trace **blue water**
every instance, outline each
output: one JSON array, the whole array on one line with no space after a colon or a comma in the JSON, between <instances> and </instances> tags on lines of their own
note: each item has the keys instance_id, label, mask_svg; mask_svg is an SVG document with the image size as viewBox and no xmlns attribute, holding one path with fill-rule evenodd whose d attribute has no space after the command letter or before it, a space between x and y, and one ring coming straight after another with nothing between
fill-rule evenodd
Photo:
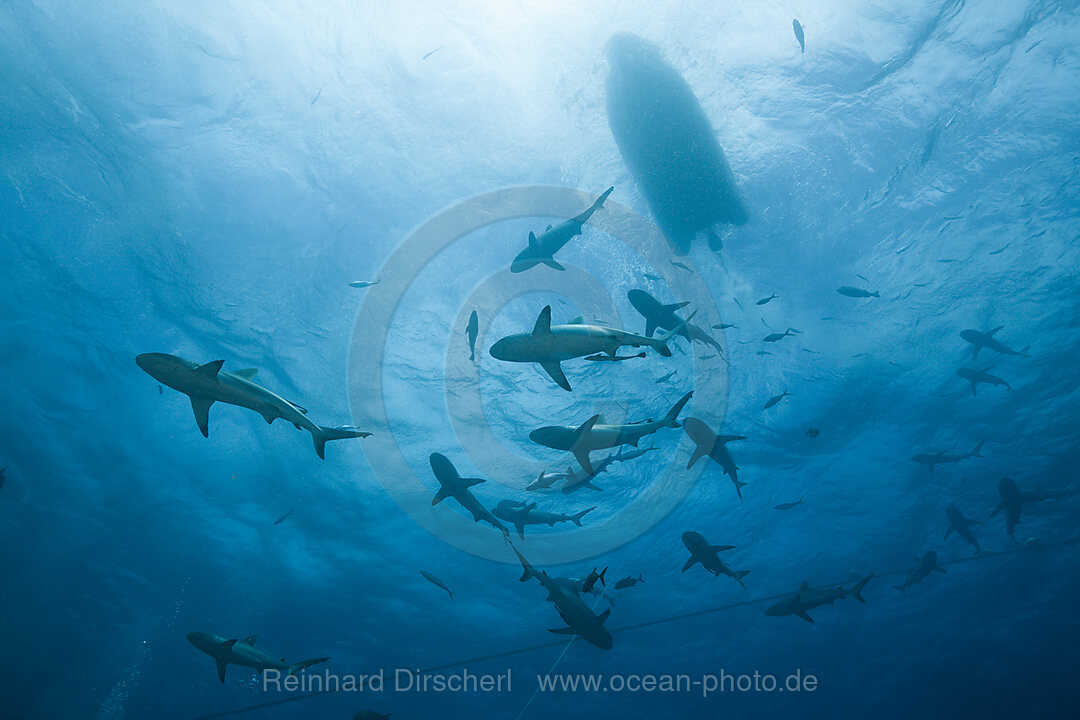
<instances>
[{"instance_id":1,"label":"blue water","mask_svg":"<svg viewBox=\"0 0 1080 720\"><path fill-rule=\"evenodd\" d=\"M479 5L475 4L5 2L0 3L0 253L3 281L0 406L0 717L188 720L296 696L264 691L251 669L229 666L225 684L184 635L194 630L243 639L291 661L330 655L310 672L360 673L452 665L446 672L513 673L512 692L331 694L249 711L239 718L346 717L365 709L406 717L1076 717L1080 637L1076 497L1025 505L1014 543L994 509L1003 475L1027 489L1077 486L1080 264L1080 19L1076 2L826 2L802 8L749 3ZM719 140L749 214L745 225L720 227L724 249L713 253L701 237L678 259L660 236L627 236L617 220L652 215L607 123L605 43L618 30L646 37L694 91ZM496 362L486 351L499 336L528 331L545 303L559 323L580 314L640 333L645 325L625 297L636 286L700 312L694 322L738 326L715 332L729 361L675 339L674 355L613 363L565 362L573 393L562 391L536 366ZM566 513L596 505L583 526L530 527L520 548L541 569L571 578L608 565L610 580L641 573L646 584L588 601L615 632L610 652L546 632L564 625L536 582L518 583L520 566L497 530L471 521L452 500L433 507L432 452L489 481L472 489L487 508L508 497ZM659 449L597 478L604 492L525 494L539 467L563 472L573 457L529 442L528 432L543 425L656 418L691 388L690 414L748 439L732 443L744 499L711 460L683 471L692 446L682 430L663 429L650 439ZM204 440L183 394L157 384L133 363L145 351L260 370L257 380L328 425L360 424L372 438L332 441L319 461L307 432L217 403ZM797 693L535 692L542 673L715 674L814 674L817 690ZM540 267L507 281L506 268L533 232L578 213L611 184L611 200L558 256L567 273ZM446 210L496 191L524 188L528 199L562 187L543 208L443 237ZM816 623L762 612L801 584L849 583L873 571L863 605L850 598L811 611ZM684 573L683 531L701 531L746 578L747 589L695 567ZM1006 326L995 337L1030 357L972 354L959 331ZM947 567L901 594L892 588L928 549ZM947 505L987 524L973 527L986 557L946 530ZM908 459L917 452L966 452L985 439L981 455L930 471ZM434 220L435 255L392 260L408 238ZM1012 387L968 386L955 369L989 366ZM472 308L484 308L475 366L462 333ZM841 285L880 291L880 299L842 297ZM418 574L422 568L447 582L454 600ZM805 55L792 34L793 15L806 27ZM773 344L762 338L791 326L802 332ZM765 401L787 389L792 395L766 411Z\"/></svg>"}]
</instances>

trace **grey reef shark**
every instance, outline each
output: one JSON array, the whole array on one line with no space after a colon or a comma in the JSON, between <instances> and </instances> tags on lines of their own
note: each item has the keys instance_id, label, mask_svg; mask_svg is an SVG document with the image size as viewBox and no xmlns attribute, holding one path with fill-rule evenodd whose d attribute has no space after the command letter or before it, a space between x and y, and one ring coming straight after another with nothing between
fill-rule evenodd
<instances>
[{"instance_id":1,"label":"grey reef shark","mask_svg":"<svg viewBox=\"0 0 1080 720\"><path fill-rule=\"evenodd\" d=\"M545 231L538 237L530 230L527 248L519 253L512 262L510 269L512 273L520 273L542 264L559 271L565 271L564 267L554 259L554 254L563 248L573 237L582 234L582 227L598 209L602 207L604 202L613 191L615 187L610 187L587 209L578 215L555 226L549 225Z\"/></svg>"},{"instance_id":2,"label":"grey reef shark","mask_svg":"<svg viewBox=\"0 0 1080 720\"><path fill-rule=\"evenodd\" d=\"M641 439L664 428L680 428L678 416L693 394L692 390L682 397L663 418L657 421L651 419L634 423L614 425L600 423L600 414L594 415L580 426L547 426L532 431L529 436L531 440L543 446L572 453L586 473L593 474L593 467L590 458L591 452L623 445L630 445L637 447Z\"/></svg>"},{"instance_id":3,"label":"grey reef shark","mask_svg":"<svg viewBox=\"0 0 1080 720\"><path fill-rule=\"evenodd\" d=\"M543 307L531 332L511 335L499 340L488 350L492 357L500 361L520 363L538 363L559 386L568 391L573 390L563 371L560 363L567 360L603 353L613 357L621 346L650 347L664 357L672 357L667 342L678 332L674 330L656 338L650 338L612 328L580 323L560 325L551 325L551 305Z\"/></svg>"},{"instance_id":4,"label":"grey reef shark","mask_svg":"<svg viewBox=\"0 0 1080 720\"><path fill-rule=\"evenodd\" d=\"M147 353L136 356L137 365L160 383L189 396L193 411L199 428L204 437L208 437L208 412L214 401L251 409L261 414L268 424L281 417L297 428L311 432L315 450L320 458L325 458L325 443L329 440L366 437L372 434L351 426L335 427L319 426L308 418L306 409L253 382L257 369L244 369L231 372L222 371L223 359L199 365L170 354L158 353Z\"/></svg>"}]
</instances>

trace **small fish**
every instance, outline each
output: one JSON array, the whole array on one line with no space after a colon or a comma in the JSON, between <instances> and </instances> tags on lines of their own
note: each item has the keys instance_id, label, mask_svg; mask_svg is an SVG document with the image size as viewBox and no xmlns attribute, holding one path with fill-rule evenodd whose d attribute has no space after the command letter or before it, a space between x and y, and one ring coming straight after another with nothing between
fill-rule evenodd
<instances>
[{"instance_id":1,"label":"small fish","mask_svg":"<svg viewBox=\"0 0 1080 720\"><path fill-rule=\"evenodd\" d=\"M737 329L737 326L733 323L720 323L712 325L712 329L723 330L731 328Z\"/></svg>"},{"instance_id":2,"label":"small fish","mask_svg":"<svg viewBox=\"0 0 1080 720\"><path fill-rule=\"evenodd\" d=\"M452 592L439 578L434 575L423 570L419 570L421 575L430 582L448 593L451 600L453 600L454 596Z\"/></svg>"},{"instance_id":3,"label":"small fish","mask_svg":"<svg viewBox=\"0 0 1080 720\"><path fill-rule=\"evenodd\" d=\"M608 569L606 566L603 571L599 572L594 568L583 582L581 592L584 593L590 593L598 580L601 584L606 587L605 575Z\"/></svg>"},{"instance_id":4,"label":"small fish","mask_svg":"<svg viewBox=\"0 0 1080 720\"><path fill-rule=\"evenodd\" d=\"M805 39L803 27L797 18L792 20L794 34L800 46L802 54L805 54Z\"/></svg>"},{"instance_id":5,"label":"small fish","mask_svg":"<svg viewBox=\"0 0 1080 720\"><path fill-rule=\"evenodd\" d=\"M715 353L713 354L706 355L701 357L701 360L709 360L714 358L718 356Z\"/></svg>"},{"instance_id":6,"label":"small fish","mask_svg":"<svg viewBox=\"0 0 1080 720\"><path fill-rule=\"evenodd\" d=\"M989 255L997 255L1005 251L1012 243L1007 243L1006 245L996 250L988 252Z\"/></svg>"},{"instance_id":7,"label":"small fish","mask_svg":"<svg viewBox=\"0 0 1080 720\"><path fill-rule=\"evenodd\" d=\"M640 573L637 578L631 577L629 576L619 580L615 585L614 589L618 590L632 587L639 583L644 583L643 577Z\"/></svg>"},{"instance_id":8,"label":"small fish","mask_svg":"<svg viewBox=\"0 0 1080 720\"><path fill-rule=\"evenodd\" d=\"M601 362L614 362L628 360L630 359L643 358L647 355L644 351L635 355L626 356L610 355L603 353L585 357L585 360Z\"/></svg>"},{"instance_id":9,"label":"small fish","mask_svg":"<svg viewBox=\"0 0 1080 720\"><path fill-rule=\"evenodd\" d=\"M478 316L475 310L471 313L465 333L467 335L470 352L470 361L475 361L475 344L478 333Z\"/></svg>"},{"instance_id":10,"label":"small fish","mask_svg":"<svg viewBox=\"0 0 1080 720\"><path fill-rule=\"evenodd\" d=\"M774 406L778 403L784 398L790 395L786 390L784 392L778 395L772 397L768 400L763 409L768 409Z\"/></svg>"},{"instance_id":11,"label":"small fish","mask_svg":"<svg viewBox=\"0 0 1080 720\"><path fill-rule=\"evenodd\" d=\"M654 381L655 384L659 384L665 382L669 380L676 374L677 374L678 370L677 369L669 373Z\"/></svg>"},{"instance_id":12,"label":"small fish","mask_svg":"<svg viewBox=\"0 0 1080 720\"><path fill-rule=\"evenodd\" d=\"M317 102L321 95L324 86L321 86L314 97L310 103L312 106Z\"/></svg>"},{"instance_id":13,"label":"small fish","mask_svg":"<svg viewBox=\"0 0 1080 720\"><path fill-rule=\"evenodd\" d=\"M525 489L527 491L535 491L550 488L554 483L567 478L566 473L550 473L542 470L537 479L528 485Z\"/></svg>"},{"instance_id":14,"label":"small fish","mask_svg":"<svg viewBox=\"0 0 1080 720\"><path fill-rule=\"evenodd\" d=\"M440 46L422 56L422 60L426 60L427 59L442 49L442 46Z\"/></svg>"},{"instance_id":15,"label":"small fish","mask_svg":"<svg viewBox=\"0 0 1080 720\"><path fill-rule=\"evenodd\" d=\"M647 279L658 282L662 282L662 278L656 275L649 273L643 273L643 276Z\"/></svg>"},{"instance_id":16,"label":"small fish","mask_svg":"<svg viewBox=\"0 0 1080 720\"><path fill-rule=\"evenodd\" d=\"M758 350L756 354L759 356L771 355L773 354L769 351L765 350Z\"/></svg>"},{"instance_id":17,"label":"small fish","mask_svg":"<svg viewBox=\"0 0 1080 720\"><path fill-rule=\"evenodd\" d=\"M360 280L356 281L353 281L349 283L350 286L356 288L365 288L373 286L379 283L380 279L369 281Z\"/></svg>"},{"instance_id":18,"label":"small fish","mask_svg":"<svg viewBox=\"0 0 1080 720\"><path fill-rule=\"evenodd\" d=\"M784 511L789 510L799 505L803 504L803 500L801 497L800 500L796 502L789 502L780 504L774 507L778 510Z\"/></svg>"},{"instance_id":19,"label":"small fish","mask_svg":"<svg viewBox=\"0 0 1080 720\"><path fill-rule=\"evenodd\" d=\"M756 305L762 306L770 302L774 299L780 298L777 294L773 293L771 296L761 299L756 302Z\"/></svg>"},{"instance_id":20,"label":"small fish","mask_svg":"<svg viewBox=\"0 0 1080 720\"><path fill-rule=\"evenodd\" d=\"M848 297L857 298L878 298L881 296L877 290L872 292L864 289L847 286L843 286L837 289L837 293Z\"/></svg>"},{"instance_id":21,"label":"small fish","mask_svg":"<svg viewBox=\"0 0 1080 720\"><path fill-rule=\"evenodd\" d=\"M913 283L914 288L915 287L919 287L920 288L925 287L933 283L933 280L932 280L921 283Z\"/></svg>"},{"instance_id":22,"label":"small fish","mask_svg":"<svg viewBox=\"0 0 1080 720\"><path fill-rule=\"evenodd\" d=\"M732 298L736 305L742 310L743 308L740 301L735 297Z\"/></svg>"},{"instance_id":23,"label":"small fish","mask_svg":"<svg viewBox=\"0 0 1080 720\"><path fill-rule=\"evenodd\" d=\"M295 510L295 508L293 508L273 522L275 526L279 525L291 516Z\"/></svg>"},{"instance_id":24,"label":"small fish","mask_svg":"<svg viewBox=\"0 0 1080 720\"><path fill-rule=\"evenodd\" d=\"M678 261L671 260L670 263L675 267L683 269L689 272L693 272L692 269L683 263Z\"/></svg>"},{"instance_id":25,"label":"small fish","mask_svg":"<svg viewBox=\"0 0 1080 720\"><path fill-rule=\"evenodd\" d=\"M820 435L820 431L815 428L809 428L805 433L806 437L811 439L816 438Z\"/></svg>"},{"instance_id":26,"label":"small fish","mask_svg":"<svg viewBox=\"0 0 1080 720\"><path fill-rule=\"evenodd\" d=\"M159 395L163 395L163 389L162 385L158 384Z\"/></svg>"},{"instance_id":27,"label":"small fish","mask_svg":"<svg viewBox=\"0 0 1080 720\"><path fill-rule=\"evenodd\" d=\"M791 328L790 328L783 333L773 333L769 335L764 338L764 342L777 342L785 337L793 334Z\"/></svg>"},{"instance_id":28,"label":"small fish","mask_svg":"<svg viewBox=\"0 0 1080 720\"><path fill-rule=\"evenodd\" d=\"M945 258L937 260L940 263L954 263L959 261L959 259L953 258Z\"/></svg>"}]
</instances>

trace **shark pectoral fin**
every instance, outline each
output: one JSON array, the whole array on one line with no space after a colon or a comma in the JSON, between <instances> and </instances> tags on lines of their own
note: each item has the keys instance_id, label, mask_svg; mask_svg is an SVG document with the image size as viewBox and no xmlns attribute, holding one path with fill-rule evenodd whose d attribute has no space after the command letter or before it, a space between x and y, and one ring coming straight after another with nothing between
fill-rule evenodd
<instances>
[{"instance_id":1,"label":"shark pectoral fin","mask_svg":"<svg viewBox=\"0 0 1080 720\"><path fill-rule=\"evenodd\" d=\"M528 241L530 249L535 249L537 246L537 239L533 231L530 231Z\"/></svg>"},{"instance_id":2,"label":"shark pectoral fin","mask_svg":"<svg viewBox=\"0 0 1080 720\"><path fill-rule=\"evenodd\" d=\"M652 337L655 332L657 325L653 318L649 317L646 322L645 337Z\"/></svg>"},{"instance_id":3,"label":"shark pectoral fin","mask_svg":"<svg viewBox=\"0 0 1080 720\"><path fill-rule=\"evenodd\" d=\"M610 615L610 608L601 613L598 617L600 624L604 624Z\"/></svg>"},{"instance_id":4,"label":"shark pectoral fin","mask_svg":"<svg viewBox=\"0 0 1080 720\"><path fill-rule=\"evenodd\" d=\"M800 609L795 614L799 617L810 623L814 623L814 621L805 611Z\"/></svg>"},{"instance_id":5,"label":"shark pectoral fin","mask_svg":"<svg viewBox=\"0 0 1080 720\"><path fill-rule=\"evenodd\" d=\"M444 487L439 490L432 500L432 507L438 504L451 495L450 491Z\"/></svg>"},{"instance_id":6,"label":"shark pectoral fin","mask_svg":"<svg viewBox=\"0 0 1080 720\"><path fill-rule=\"evenodd\" d=\"M708 454L705 448L701 445L697 445L694 449L688 462L686 467L689 469L700 460L700 459Z\"/></svg>"},{"instance_id":7,"label":"shark pectoral fin","mask_svg":"<svg viewBox=\"0 0 1080 720\"><path fill-rule=\"evenodd\" d=\"M470 487L486 482L486 479L476 478L461 478L462 481L465 487Z\"/></svg>"},{"instance_id":8,"label":"shark pectoral fin","mask_svg":"<svg viewBox=\"0 0 1080 720\"><path fill-rule=\"evenodd\" d=\"M551 305L546 305L538 316L531 334L534 336L539 336L551 333Z\"/></svg>"},{"instance_id":9,"label":"shark pectoral fin","mask_svg":"<svg viewBox=\"0 0 1080 720\"><path fill-rule=\"evenodd\" d=\"M253 645L256 643L258 637L257 635L251 635L243 639L244 644Z\"/></svg>"},{"instance_id":10,"label":"shark pectoral fin","mask_svg":"<svg viewBox=\"0 0 1080 720\"><path fill-rule=\"evenodd\" d=\"M522 540L524 539L524 523L520 521L514 523L516 529L519 535Z\"/></svg>"},{"instance_id":11,"label":"shark pectoral fin","mask_svg":"<svg viewBox=\"0 0 1080 720\"><path fill-rule=\"evenodd\" d=\"M585 472L591 475L593 472L593 468L588 450L582 449L572 451L575 457Z\"/></svg>"},{"instance_id":12,"label":"shark pectoral fin","mask_svg":"<svg viewBox=\"0 0 1080 720\"><path fill-rule=\"evenodd\" d=\"M204 437L208 437L208 410L215 400L199 396L191 396L190 399L193 411L199 428Z\"/></svg>"},{"instance_id":13,"label":"shark pectoral fin","mask_svg":"<svg viewBox=\"0 0 1080 720\"><path fill-rule=\"evenodd\" d=\"M713 551L718 552L730 550L735 549L736 546L720 545L713 545L709 547Z\"/></svg>"},{"instance_id":14,"label":"shark pectoral fin","mask_svg":"<svg viewBox=\"0 0 1080 720\"><path fill-rule=\"evenodd\" d=\"M257 368L245 368L247 369L236 370L232 374L240 377L246 380L250 380L256 376L259 372Z\"/></svg>"},{"instance_id":15,"label":"shark pectoral fin","mask_svg":"<svg viewBox=\"0 0 1080 720\"><path fill-rule=\"evenodd\" d=\"M215 379L225 360L217 360L206 363L200 366L194 370L195 373L211 379Z\"/></svg>"},{"instance_id":16,"label":"shark pectoral fin","mask_svg":"<svg viewBox=\"0 0 1080 720\"><path fill-rule=\"evenodd\" d=\"M227 666L227 662L217 657L216 662L218 676L221 683L225 683L225 677Z\"/></svg>"},{"instance_id":17,"label":"shark pectoral fin","mask_svg":"<svg viewBox=\"0 0 1080 720\"><path fill-rule=\"evenodd\" d=\"M542 263L558 271L565 271L565 267L559 263L551 257L549 257L541 260Z\"/></svg>"},{"instance_id":18,"label":"shark pectoral fin","mask_svg":"<svg viewBox=\"0 0 1080 720\"><path fill-rule=\"evenodd\" d=\"M692 555L686 562L682 568L682 572L686 572L689 569L696 563L698 562L698 558Z\"/></svg>"},{"instance_id":19,"label":"shark pectoral fin","mask_svg":"<svg viewBox=\"0 0 1080 720\"><path fill-rule=\"evenodd\" d=\"M558 361L542 362L540 365L559 386L568 391L573 391Z\"/></svg>"},{"instance_id":20,"label":"shark pectoral fin","mask_svg":"<svg viewBox=\"0 0 1080 720\"><path fill-rule=\"evenodd\" d=\"M942 567L939 565L940 566L935 566L934 570L940 572L944 574L947 574L947 570Z\"/></svg>"},{"instance_id":21,"label":"shark pectoral fin","mask_svg":"<svg viewBox=\"0 0 1080 720\"><path fill-rule=\"evenodd\" d=\"M565 628L550 629L547 631L554 634L565 635L576 635L575 631L570 626Z\"/></svg>"}]
</instances>

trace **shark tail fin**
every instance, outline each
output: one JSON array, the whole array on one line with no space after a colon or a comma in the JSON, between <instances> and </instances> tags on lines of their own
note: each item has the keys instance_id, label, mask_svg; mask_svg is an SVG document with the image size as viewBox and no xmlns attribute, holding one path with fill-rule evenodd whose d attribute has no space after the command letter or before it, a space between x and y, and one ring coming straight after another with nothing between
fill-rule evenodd
<instances>
[{"instance_id":1,"label":"shark tail fin","mask_svg":"<svg viewBox=\"0 0 1080 720\"><path fill-rule=\"evenodd\" d=\"M318 426L316 430L312 432L313 440L316 452L321 459L325 459L325 445L328 440L332 440L352 438L362 438L370 436L372 433L350 426L344 426L335 428Z\"/></svg>"},{"instance_id":2,"label":"shark tail fin","mask_svg":"<svg viewBox=\"0 0 1080 720\"><path fill-rule=\"evenodd\" d=\"M570 519L576 526L581 527L581 521L584 516L588 513L595 509L595 507L591 507L574 515ZM533 505L535 506L535 502Z\"/></svg>"},{"instance_id":3,"label":"shark tail fin","mask_svg":"<svg viewBox=\"0 0 1080 720\"><path fill-rule=\"evenodd\" d=\"M593 204L590 210L593 211L603 207L603 204L610 195L614 190L614 186L610 186L605 192L601 194Z\"/></svg>"},{"instance_id":4,"label":"shark tail fin","mask_svg":"<svg viewBox=\"0 0 1080 720\"><path fill-rule=\"evenodd\" d=\"M876 291L870 293L870 296L874 298L880 298L880 292Z\"/></svg>"},{"instance_id":5,"label":"shark tail fin","mask_svg":"<svg viewBox=\"0 0 1080 720\"><path fill-rule=\"evenodd\" d=\"M855 586L852 590L853 597L860 602L864 603L866 602L861 593L869 581L873 578L875 573L872 573L855 585Z\"/></svg>"},{"instance_id":6,"label":"shark tail fin","mask_svg":"<svg viewBox=\"0 0 1080 720\"><path fill-rule=\"evenodd\" d=\"M644 584L645 582L641 573L639 573L638 580L639 583L643 583Z\"/></svg>"},{"instance_id":7,"label":"shark tail fin","mask_svg":"<svg viewBox=\"0 0 1080 720\"><path fill-rule=\"evenodd\" d=\"M744 570L742 571L737 571L733 574L736 580L745 590L746 586L743 580L744 577L749 574L750 570Z\"/></svg>"},{"instance_id":8,"label":"shark tail fin","mask_svg":"<svg viewBox=\"0 0 1080 720\"><path fill-rule=\"evenodd\" d=\"M598 579L602 585L606 587L606 581L605 577L609 567L605 567L603 571L599 574Z\"/></svg>"},{"instance_id":9,"label":"shark tail fin","mask_svg":"<svg viewBox=\"0 0 1080 720\"><path fill-rule=\"evenodd\" d=\"M1028 353L1029 349L1030 351L1031 345L1024 347L1018 354L1023 357L1031 357Z\"/></svg>"},{"instance_id":10,"label":"shark tail fin","mask_svg":"<svg viewBox=\"0 0 1080 720\"><path fill-rule=\"evenodd\" d=\"M288 669L288 676L293 676L299 671L307 668L311 666L325 662L329 660L329 657L320 657L322 658L317 658L306 660L291 664Z\"/></svg>"},{"instance_id":11,"label":"shark tail fin","mask_svg":"<svg viewBox=\"0 0 1080 720\"><path fill-rule=\"evenodd\" d=\"M678 421L678 416L684 407L694 394L692 390L685 395L669 410L664 419L665 426L675 428L681 427Z\"/></svg>"},{"instance_id":12,"label":"shark tail fin","mask_svg":"<svg viewBox=\"0 0 1080 720\"><path fill-rule=\"evenodd\" d=\"M742 499L741 489L747 485L748 483L733 478L732 481L735 487L738 497Z\"/></svg>"},{"instance_id":13,"label":"shark tail fin","mask_svg":"<svg viewBox=\"0 0 1080 720\"><path fill-rule=\"evenodd\" d=\"M690 316L673 329L659 335L655 338L650 339L649 345L660 354L665 357L672 357L671 351L667 344L674 336L688 332L687 328L690 321L697 313L695 310Z\"/></svg>"}]
</instances>

